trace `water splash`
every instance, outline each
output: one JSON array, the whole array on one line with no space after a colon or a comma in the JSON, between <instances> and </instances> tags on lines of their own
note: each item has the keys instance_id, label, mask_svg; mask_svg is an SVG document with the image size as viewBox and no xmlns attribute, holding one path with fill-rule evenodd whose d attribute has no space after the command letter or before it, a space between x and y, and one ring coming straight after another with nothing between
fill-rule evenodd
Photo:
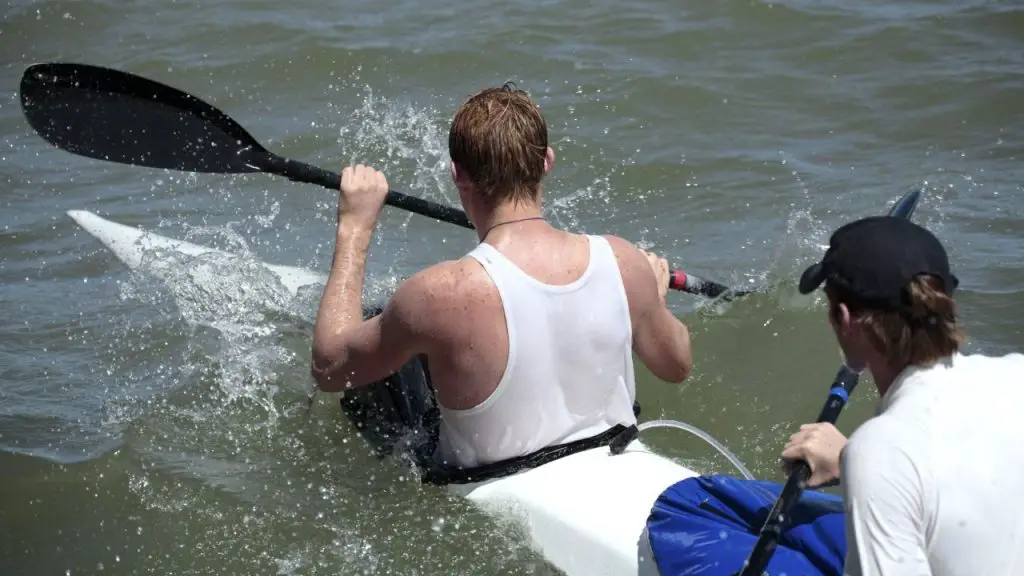
<instances>
[{"instance_id":1,"label":"water splash","mask_svg":"<svg viewBox=\"0 0 1024 576\"><path fill-rule=\"evenodd\" d=\"M138 274L130 281L121 284L121 297L158 305L160 297L169 296L182 320L189 328L193 337L201 335L197 328L203 326L215 329L220 335L219 345L213 348L208 359L221 370L218 380L226 404L245 399L261 405L272 420L279 415L272 400L277 391L274 367L294 361L294 353L274 341L275 329L268 319L271 313L286 316L295 314L290 304L291 296L277 277L261 265L242 247L237 257L211 253L195 257L156 251L146 254ZM244 241L228 228L211 230L201 227L201 231L228 238L244 247ZM187 345L194 350L205 348L201 339L197 341L190 338Z\"/></svg>"},{"instance_id":2,"label":"water splash","mask_svg":"<svg viewBox=\"0 0 1024 576\"><path fill-rule=\"evenodd\" d=\"M398 101L376 94L371 86L364 86L360 107L350 112L339 111L334 103L328 105L332 116L341 116L345 119L341 125L328 121L327 126L338 131L337 142L349 164L363 163L371 165L385 173L393 187L410 194L449 204L457 203L457 195L450 181L446 118L442 123L440 112L431 107L420 107L408 102ZM336 199L318 202L322 212L333 215L332 209L336 208ZM398 186L396 182L406 182L410 184Z\"/></svg>"}]
</instances>

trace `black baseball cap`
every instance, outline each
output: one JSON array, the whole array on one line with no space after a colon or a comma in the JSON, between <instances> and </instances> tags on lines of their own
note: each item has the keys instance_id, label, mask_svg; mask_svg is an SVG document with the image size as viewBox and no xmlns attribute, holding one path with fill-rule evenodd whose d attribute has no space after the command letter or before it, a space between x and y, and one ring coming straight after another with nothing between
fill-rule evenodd
<instances>
[{"instance_id":1,"label":"black baseball cap","mask_svg":"<svg viewBox=\"0 0 1024 576\"><path fill-rule=\"evenodd\" d=\"M822 260L806 269L800 279L799 290L803 295L814 291L825 281L869 304L888 309L897 309L906 303L904 289L913 278L922 274L934 275L943 281L945 293L952 294L960 281L950 270L947 254L939 240L928 230L906 219L888 216L873 216L849 223L836 230L830 238L830 245Z\"/></svg>"}]
</instances>

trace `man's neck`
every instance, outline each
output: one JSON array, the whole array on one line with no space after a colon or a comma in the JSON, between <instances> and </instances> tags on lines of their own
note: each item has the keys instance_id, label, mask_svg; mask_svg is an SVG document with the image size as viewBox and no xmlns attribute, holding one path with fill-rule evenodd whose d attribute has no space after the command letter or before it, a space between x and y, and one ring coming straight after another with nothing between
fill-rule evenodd
<instances>
[{"instance_id":1,"label":"man's neck","mask_svg":"<svg viewBox=\"0 0 1024 576\"><path fill-rule=\"evenodd\" d=\"M883 362L879 362L879 366L872 366L872 377L875 382L880 397L884 397L886 393L890 390L897 379L904 375L910 370L916 368L926 368L933 364L909 364L894 368Z\"/></svg>"},{"instance_id":2,"label":"man's neck","mask_svg":"<svg viewBox=\"0 0 1024 576\"><path fill-rule=\"evenodd\" d=\"M890 388L895 380L905 367L898 370L895 370L884 363L879 366L872 366L871 373L880 397L884 397L886 393Z\"/></svg>"},{"instance_id":3,"label":"man's neck","mask_svg":"<svg viewBox=\"0 0 1024 576\"><path fill-rule=\"evenodd\" d=\"M527 202L521 201L516 203L507 202L500 205L479 215L479 220L476 224L478 233L478 238L482 242L490 230L499 225L529 218L538 218L542 216L542 211L539 202ZM499 233L496 229L495 234Z\"/></svg>"},{"instance_id":4,"label":"man's neck","mask_svg":"<svg viewBox=\"0 0 1024 576\"><path fill-rule=\"evenodd\" d=\"M872 377L876 384L880 396L884 396L889 391L896 380L913 369L928 369L938 364L951 362L953 358L960 352L955 350L951 355L939 357L932 361L915 364L904 365L898 369L894 369L885 364L880 362L877 368L873 365L871 369Z\"/></svg>"}]
</instances>

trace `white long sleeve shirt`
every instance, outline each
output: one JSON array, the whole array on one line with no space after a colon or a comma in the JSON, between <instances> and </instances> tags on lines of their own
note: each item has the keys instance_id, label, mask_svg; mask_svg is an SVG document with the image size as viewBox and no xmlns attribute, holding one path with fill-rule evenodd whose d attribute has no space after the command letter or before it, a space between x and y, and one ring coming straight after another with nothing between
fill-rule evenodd
<instances>
[{"instance_id":1,"label":"white long sleeve shirt","mask_svg":"<svg viewBox=\"0 0 1024 576\"><path fill-rule=\"evenodd\" d=\"M972 576L1024 574L1024 355L1012 354L1001 357L957 354L928 368L909 368L900 375L880 401L878 415L859 427L851 436L841 458L841 475L846 512L847 554L844 573L849 576L901 576L905 575Z\"/></svg>"}]
</instances>

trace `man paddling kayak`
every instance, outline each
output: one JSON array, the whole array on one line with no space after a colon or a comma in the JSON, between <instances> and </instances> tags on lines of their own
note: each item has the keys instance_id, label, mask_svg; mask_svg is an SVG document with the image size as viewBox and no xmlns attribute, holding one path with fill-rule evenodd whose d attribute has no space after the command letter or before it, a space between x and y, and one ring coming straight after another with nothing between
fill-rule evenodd
<instances>
[{"instance_id":1,"label":"man paddling kayak","mask_svg":"<svg viewBox=\"0 0 1024 576\"><path fill-rule=\"evenodd\" d=\"M665 306L669 270L665 260L643 252L619 237L571 234L549 225L541 213L541 181L555 162L542 113L526 93L508 85L481 91L462 105L453 118L449 139L451 174L463 206L478 233L480 244L465 257L433 265L403 282L379 315L363 320L361 302L365 260L372 232L389 189L384 174L363 165L343 169L334 260L318 312L312 349L311 372L320 390L340 391L380 381L418 355L426 355L440 412L438 455L443 463L465 469L539 456L553 447L600 437L610 430L635 425L633 352L662 380L681 383L689 374L692 363L688 329Z\"/></svg>"},{"instance_id":2,"label":"man paddling kayak","mask_svg":"<svg viewBox=\"0 0 1024 576\"><path fill-rule=\"evenodd\" d=\"M877 416L862 424L847 441L831 424L804 424L781 453L786 462L805 460L813 471L809 485L821 485L841 479L846 515L847 552L844 573L850 575L928 574L945 575L1017 574L1024 570L1024 450L1024 422L1017 411L1024 402L1024 355L1015 353L1000 357L961 354L953 291L959 283L949 266L946 250L931 232L902 218L872 217L851 223L834 232L823 260L804 271L798 288L806 295L824 284L831 326L851 368L870 370L881 398Z\"/></svg>"}]
</instances>

